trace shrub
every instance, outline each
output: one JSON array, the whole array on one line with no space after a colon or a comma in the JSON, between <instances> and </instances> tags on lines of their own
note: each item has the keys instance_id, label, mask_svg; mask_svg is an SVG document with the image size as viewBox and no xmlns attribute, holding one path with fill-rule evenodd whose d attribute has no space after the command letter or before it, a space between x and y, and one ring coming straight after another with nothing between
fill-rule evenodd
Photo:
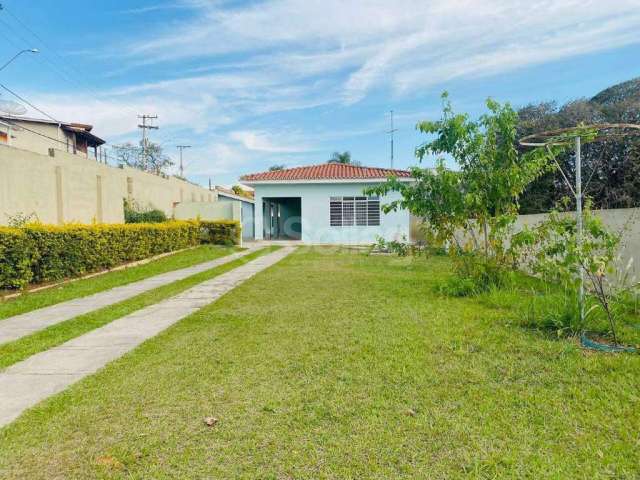
<instances>
[{"instance_id":1,"label":"shrub","mask_svg":"<svg viewBox=\"0 0 640 480\"><path fill-rule=\"evenodd\" d=\"M522 318L521 322L525 327L552 332L559 337L567 337L576 335L582 332L585 326L580 317L580 310L577 300L577 294L568 290L559 289L558 293L549 291L542 295L537 295L530 299L522 309ZM594 308L588 308L586 317L590 318L594 312Z\"/></svg>"},{"instance_id":2,"label":"shrub","mask_svg":"<svg viewBox=\"0 0 640 480\"><path fill-rule=\"evenodd\" d=\"M162 224L110 225L109 224L52 226L37 224L31 224L19 229L3 229L0 233L0 288L21 288L30 281L39 282L53 281L85 274L94 271L111 268L122 263L139 260L159 254L197 245L199 241L199 227L197 222L169 222Z\"/></svg>"},{"instance_id":3,"label":"shrub","mask_svg":"<svg viewBox=\"0 0 640 480\"><path fill-rule=\"evenodd\" d=\"M35 258L36 252L30 239L21 229L0 227L0 288L21 288L28 284L33 278L33 274L31 268Z\"/></svg>"},{"instance_id":4,"label":"shrub","mask_svg":"<svg viewBox=\"0 0 640 480\"><path fill-rule=\"evenodd\" d=\"M240 222L232 220L218 220L214 221L200 221L200 238L202 243L206 243L222 245L232 245L239 244L241 240L241 226Z\"/></svg>"},{"instance_id":5,"label":"shrub","mask_svg":"<svg viewBox=\"0 0 640 480\"><path fill-rule=\"evenodd\" d=\"M492 289L499 289L510 286L513 282L512 273L504 268L499 262L492 258L488 258L482 255L470 253L465 253L454 256L454 275L437 286L437 290L443 294L456 297L465 296L471 296L486 292Z\"/></svg>"},{"instance_id":6,"label":"shrub","mask_svg":"<svg viewBox=\"0 0 640 480\"><path fill-rule=\"evenodd\" d=\"M154 208L143 208L134 201L129 201L125 199L124 202L124 216L126 224L135 223L160 223L168 221L166 214L161 210Z\"/></svg>"},{"instance_id":7,"label":"shrub","mask_svg":"<svg viewBox=\"0 0 640 480\"><path fill-rule=\"evenodd\" d=\"M454 297L463 297L475 295L477 292L477 286L473 280L468 278L463 278L455 275L437 284L436 288L438 292L444 295Z\"/></svg>"}]
</instances>

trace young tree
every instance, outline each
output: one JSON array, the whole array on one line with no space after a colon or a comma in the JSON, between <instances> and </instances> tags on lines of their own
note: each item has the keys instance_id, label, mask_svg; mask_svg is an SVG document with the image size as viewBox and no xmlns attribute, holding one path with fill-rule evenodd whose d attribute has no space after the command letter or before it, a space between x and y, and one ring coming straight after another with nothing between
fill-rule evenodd
<instances>
[{"instance_id":1,"label":"young tree","mask_svg":"<svg viewBox=\"0 0 640 480\"><path fill-rule=\"evenodd\" d=\"M487 257L499 257L505 254L505 239L507 231L514 221L518 212L518 198L529 184L543 173L550 163L550 156L542 149L521 156L517 147L517 114L508 104L502 105L490 99L486 103L489 111L476 121L471 120L466 114L455 114L445 91L443 95L443 114L440 120L419 122L417 130L436 137L417 147L416 156L421 162L429 155L441 156L434 172L413 168L415 183L408 184L391 179L385 184L370 190L385 193L392 189L402 194L402 200L390 204L387 208L405 207L412 213L425 219L435 239L442 243L456 244L457 240L454 234L457 229L464 228ZM457 168L453 170L446 169L443 154L455 162ZM476 239L476 228L480 229L481 242Z\"/></svg>"},{"instance_id":2,"label":"young tree","mask_svg":"<svg viewBox=\"0 0 640 480\"><path fill-rule=\"evenodd\" d=\"M151 173L158 174L162 173L168 167L174 164L168 155L164 154L163 150L160 144L149 142L147 143L146 158L144 158L143 150L141 141L137 146L129 142L119 145L114 145L113 148L117 161L132 167Z\"/></svg>"},{"instance_id":3,"label":"young tree","mask_svg":"<svg viewBox=\"0 0 640 480\"><path fill-rule=\"evenodd\" d=\"M161 145L157 143L148 142L146 150L146 160L143 158L143 169L146 165L146 171L157 174L158 175L164 172L167 167L174 165L174 163L169 156L165 154Z\"/></svg>"},{"instance_id":4,"label":"young tree","mask_svg":"<svg viewBox=\"0 0 640 480\"><path fill-rule=\"evenodd\" d=\"M140 148L136 145L130 142L118 145L113 145L112 148L117 162L123 164L136 168L138 168L138 163L140 155Z\"/></svg>"}]
</instances>

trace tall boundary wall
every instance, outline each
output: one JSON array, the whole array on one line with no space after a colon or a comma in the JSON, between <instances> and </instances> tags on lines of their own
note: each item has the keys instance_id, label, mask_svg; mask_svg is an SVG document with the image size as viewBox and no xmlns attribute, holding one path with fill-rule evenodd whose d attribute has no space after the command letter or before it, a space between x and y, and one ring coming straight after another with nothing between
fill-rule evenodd
<instances>
[{"instance_id":1,"label":"tall boundary wall","mask_svg":"<svg viewBox=\"0 0 640 480\"><path fill-rule=\"evenodd\" d=\"M133 200L143 207L159 208L171 218L176 204L182 202L217 202L217 193L174 177L165 178L127 167L121 168L98 163L81 156L54 149L52 157L0 144L0 225L6 225L10 218L18 214L35 214L42 223L59 224L72 222L87 223L124 223L123 199Z\"/></svg>"}]
</instances>

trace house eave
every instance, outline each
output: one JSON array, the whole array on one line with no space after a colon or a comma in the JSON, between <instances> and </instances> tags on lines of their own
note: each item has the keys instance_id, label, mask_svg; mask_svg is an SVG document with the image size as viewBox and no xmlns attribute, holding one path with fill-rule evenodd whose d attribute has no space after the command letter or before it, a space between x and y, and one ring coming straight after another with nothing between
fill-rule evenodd
<instances>
[{"instance_id":1,"label":"house eave","mask_svg":"<svg viewBox=\"0 0 640 480\"><path fill-rule=\"evenodd\" d=\"M239 195L230 194L226 192L223 192L217 189L217 193L219 197L220 196L247 203L254 204L256 201L247 197L243 197Z\"/></svg>"},{"instance_id":2,"label":"house eave","mask_svg":"<svg viewBox=\"0 0 640 480\"><path fill-rule=\"evenodd\" d=\"M249 180L240 180L241 184L249 186L260 185L276 185L299 184L361 184L382 183L387 181L387 177L382 178L373 178L351 179L308 179L286 180L259 180L255 181ZM399 182L411 182L415 181L414 178L404 177L396 177Z\"/></svg>"}]
</instances>

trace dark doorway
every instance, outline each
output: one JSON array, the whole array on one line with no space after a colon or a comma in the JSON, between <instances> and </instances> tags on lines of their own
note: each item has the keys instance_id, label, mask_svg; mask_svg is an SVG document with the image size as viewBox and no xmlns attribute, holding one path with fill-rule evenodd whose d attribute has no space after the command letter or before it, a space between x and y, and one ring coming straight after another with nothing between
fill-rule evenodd
<instances>
[{"instance_id":1,"label":"dark doorway","mask_svg":"<svg viewBox=\"0 0 640 480\"><path fill-rule=\"evenodd\" d=\"M263 198L263 238L266 240L300 240L302 231L301 218L301 197L271 197L269 198Z\"/></svg>"}]
</instances>

